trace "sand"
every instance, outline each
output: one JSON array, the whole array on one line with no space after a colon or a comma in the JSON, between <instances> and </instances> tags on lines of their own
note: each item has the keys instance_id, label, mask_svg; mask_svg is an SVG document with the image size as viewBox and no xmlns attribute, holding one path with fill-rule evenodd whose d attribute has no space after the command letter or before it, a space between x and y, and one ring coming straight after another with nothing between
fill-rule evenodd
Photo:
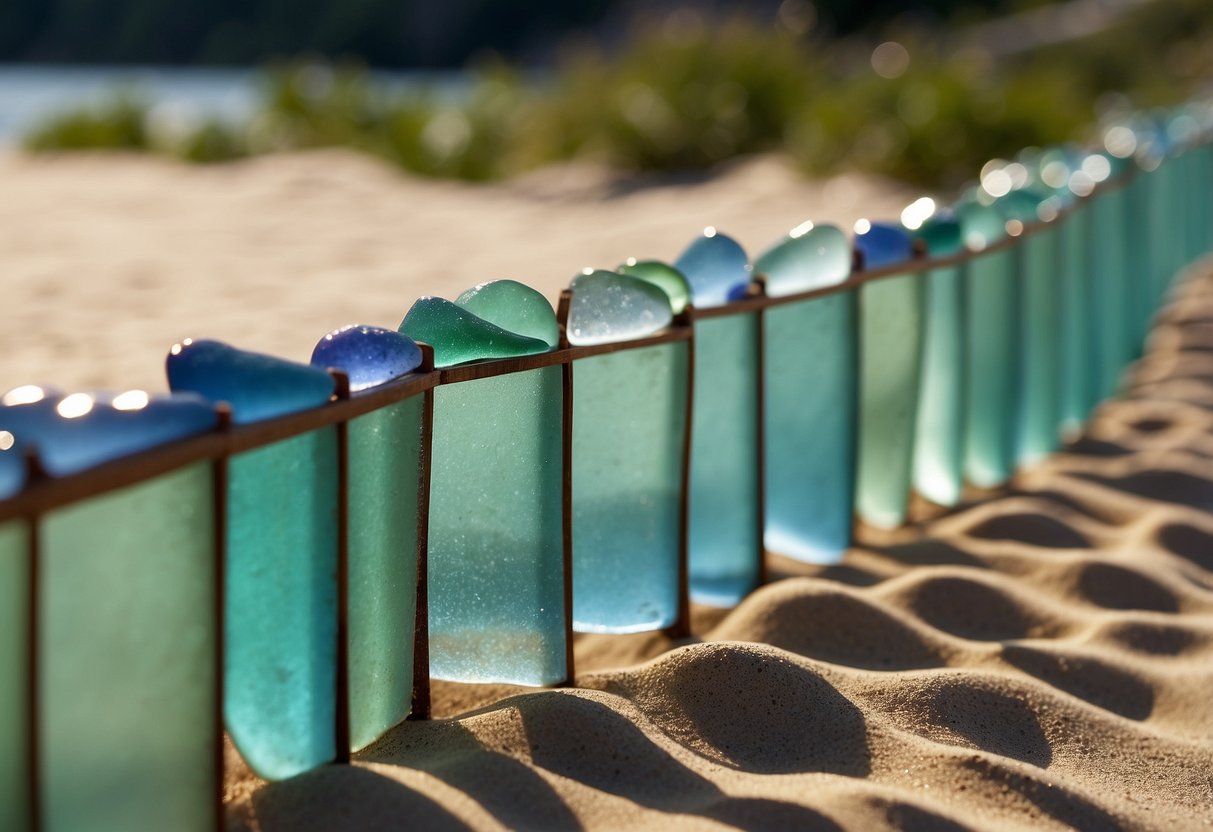
<instances>
[{"instance_id":1,"label":"sand","mask_svg":"<svg viewBox=\"0 0 1213 832\"><path fill-rule=\"evenodd\" d=\"M772 581L731 612L696 608L694 638L673 644L659 634L578 638L578 689L534 691L500 686L435 685L437 720L403 724L346 767L327 767L275 785L258 782L229 752L228 821L231 830L432 829L878 829L1213 828L1213 264L1212 260L1192 275L1152 332L1149 352L1129 374L1123 398L1102 405L1082 439L993 494L980 495L951 513L919 509L919 522L891 534L864 530L840 566L812 567L773 558ZM552 294L584 264L609 265L628 255L672 257L699 227L712 222L756 249L805 217L849 222L862 213L889 217L913 194L861 178L818 184L796 180L774 159L751 160L707 181L623 186L584 168L549 171L514 184L483 188L406 180L345 153L265 159L232 168L192 169L141 159L0 160L5 199L0 200L0 387L38 380L66 386L159 387L164 347L183 335L208 335L302 359L326 328L353 321L393 325L417 293L451 293L491 276L522 278Z\"/></svg>"}]
</instances>

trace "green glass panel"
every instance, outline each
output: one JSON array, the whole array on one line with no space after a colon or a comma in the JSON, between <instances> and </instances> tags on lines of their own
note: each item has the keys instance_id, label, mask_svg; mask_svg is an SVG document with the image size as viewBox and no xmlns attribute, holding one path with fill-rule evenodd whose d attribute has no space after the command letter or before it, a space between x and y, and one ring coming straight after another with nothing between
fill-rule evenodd
<instances>
[{"instance_id":1,"label":"green glass panel","mask_svg":"<svg viewBox=\"0 0 1213 832\"><path fill-rule=\"evenodd\" d=\"M441 386L435 392L428 557L431 674L435 677L459 681L544 685L562 682L567 678L563 582L562 475L562 366L550 367Z\"/></svg>"},{"instance_id":2,"label":"green glass panel","mask_svg":"<svg viewBox=\"0 0 1213 832\"><path fill-rule=\"evenodd\" d=\"M215 558L212 464L205 461L132 487L57 510L43 518L41 533L41 603L39 618L41 791L45 830L214 830L219 790L214 770L217 625L214 594Z\"/></svg>"},{"instance_id":3,"label":"green glass panel","mask_svg":"<svg viewBox=\"0 0 1213 832\"><path fill-rule=\"evenodd\" d=\"M963 486L964 390L966 358L964 343L964 272L960 266L930 270L926 276L926 324L915 439L913 480L915 489L927 499L944 506L953 506L959 501Z\"/></svg>"},{"instance_id":4,"label":"green glass panel","mask_svg":"<svg viewBox=\"0 0 1213 832\"><path fill-rule=\"evenodd\" d=\"M685 448L689 348L686 341L612 353L579 360L574 364L573 445L572 449L574 625L578 631L626 633L665 628L677 622L681 533L682 471Z\"/></svg>"},{"instance_id":5,"label":"green glass panel","mask_svg":"<svg viewBox=\"0 0 1213 832\"><path fill-rule=\"evenodd\" d=\"M409 714L413 682L413 653L416 619L418 506L424 406L424 395L418 395L356 418L348 424L348 550L349 706L351 745L356 750L364 747Z\"/></svg>"},{"instance_id":6,"label":"green glass panel","mask_svg":"<svg viewBox=\"0 0 1213 832\"><path fill-rule=\"evenodd\" d=\"M329 427L233 456L229 461L226 592L225 719L233 741L252 769L267 779L284 779L331 761L335 755L335 674L337 531L337 429Z\"/></svg>"},{"instance_id":7,"label":"green glass panel","mask_svg":"<svg viewBox=\"0 0 1213 832\"><path fill-rule=\"evenodd\" d=\"M698 319L695 323L695 353L690 500L689 557L691 595L705 604L732 606L757 586L762 555L757 501L759 468L758 404L759 386L759 325L756 313Z\"/></svg>"},{"instance_id":8,"label":"green glass panel","mask_svg":"<svg viewBox=\"0 0 1213 832\"><path fill-rule=\"evenodd\" d=\"M860 351L860 428L856 501L857 512L865 521L877 527L894 528L904 522L909 498L923 342L923 277L919 273L876 280L863 284L860 293L861 346Z\"/></svg>"},{"instance_id":9,"label":"green glass panel","mask_svg":"<svg viewBox=\"0 0 1213 832\"><path fill-rule=\"evenodd\" d=\"M559 341L559 327L555 313L546 298L537 290L513 280L495 280L480 284L462 293L454 303L479 317L511 333L543 341L550 347L555 347Z\"/></svg>"},{"instance_id":10,"label":"green glass panel","mask_svg":"<svg viewBox=\"0 0 1213 832\"><path fill-rule=\"evenodd\" d=\"M0 674L0 801L0 828L20 831L28 828L28 778L26 755L28 739L26 685L28 625L28 531L24 521L9 521L0 525Z\"/></svg>"},{"instance_id":11,"label":"green glass panel","mask_svg":"<svg viewBox=\"0 0 1213 832\"><path fill-rule=\"evenodd\" d=\"M966 396L965 441L965 468L967 478L980 487L994 487L1006 481L1014 470L1019 386L1019 292L1014 248L997 250L970 260L966 300L967 320L966 340L969 359Z\"/></svg>"},{"instance_id":12,"label":"green glass panel","mask_svg":"<svg viewBox=\"0 0 1213 832\"><path fill-rule=\"evenodd\" d=\"M847 292L769 308L764 319L765 355L765 546L772 551L809 562L836 563L850 544L853 522L858 375L856 293Z\"/></svg>"},{"instance_id":13,"label":"green glass panel","mask_svg":"<svg viewBox=\"0 0 1213 832\"><path fill-rule=\"evenodd\" d=\"M1021 465L1036 462L1056 449L1060 435L1061 415L1061 358L1062 349L1061 282L1059 278L1060 250L1060 228L1050 225L1020 241L1019 263L1021 268L1022 388L1017 460Z\"/></svg>"},{"instance_id":14,"label":"green glass panel","mask_svg":"<svg viewBox=\"0 0 1213 832\"><path fill-rule=\"evenodd\" d=\"M480 359L512 357L548 352L551 346L544 341L516 334L481 318L460 306L440 298L423 296L414 303L398 328L398 332L434 347L436 367L444 367Z\"/></svg>"},{"instance_id":15,"label":"green glass panel","mask_svg":"<svg viewBox=\"0 0 1213 832\"><path fill-rule=\"evenodd\" d=\"M1091 365L1094 360L1090 332L1092 324L1090 298L1093 275L1090 268L1088 237L1090 216L1086 204L1079 204L1061 221L1060 238L1062 270L1060 303L1062 308L1061 403L1062 433L1072 435L1078 432L1087 419L1093 402Z\"/></svg>"}]
</instances>

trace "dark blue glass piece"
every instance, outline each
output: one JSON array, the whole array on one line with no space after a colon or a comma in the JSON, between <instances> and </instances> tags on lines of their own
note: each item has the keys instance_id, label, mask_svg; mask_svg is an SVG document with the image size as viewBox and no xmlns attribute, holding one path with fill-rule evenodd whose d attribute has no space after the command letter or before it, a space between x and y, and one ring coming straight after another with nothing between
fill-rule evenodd
<instances>
[{"instance_id":1,"label":"dark blue glass piece","mask_svg":"<svg viewBox=\"0 0 1213 832\"><path fill-rule=\"evenodd\" d=\"M231 406L233 421L242 425L320 406L329 400L335 389L334 379L322 369L267 355L241 350L217 341L188 339L172 347L166 363L169 386L174 391L197 393L212 402L226 402Z\"/></svg>"},{"instance_id":2,"label":"dark blue glass piece","mask_svg":"<svg viewBox=\"0 0 1213 832\"><path fill-rule=\"evenodd\" d=\"M893 223L877 222L866 224L866 230L857 230L855 238L855 248L863 254L863 266L866 271L895 265L912 259L914 255L914 239L904 227Z\"/></svg>"},{"instance_id":3,"label":"dark blue glass piece","mask_svg":"<svg viewBox=\"0 0 1213 832\"><path fill-rule=\"evenodd\" d=\"M219 421L213 404L193 394L151 395L142 391L133 390L121 393L77 393L66 396L52 396L21 404L0 405L0 431L12 434L16 442L36 448L42 467L51 475L64 476L140 451L213 430Z\"/></svg>"},{"instance_id":4,"label":"dark blue glass piece","mask_svg":"<svg viewBox=\"0 0 1213 832\"><path fill-rule=\"evenodd\" d=\"M315 346L311 359L312 366L339 370L348 376L351 391L357 391L376 386L414 371L422 363L422 353L414 340L391 329L364 325L350 325L326 334Z\"/></svg>"},{"instance_id":5,"label":"dark blue glass piece","mask_svg":"<svg viewBox=\"0 0 1213 832\"><path fill-rule=\"evenodd\" d=\"M26 478L26 467L23 446L17 442L11 432L0 431L0 500L6 499L16 494L23 488Z\"/></svg>"},{"instance_id":6,"label":"dark blue glass piece","mask_svg":"<svg viewBox=\"0 0 1213 832\"><path fill-rule=\"evenodd\" d=\"M730 301L744 296L748 285L751 281L751 270L744 250L735 240L708 227L701 236L691 243L675 263L675 267L686 277L691 287L693 305L700 307L710 307L723 305Z\"/></svg>"}]
</instances>

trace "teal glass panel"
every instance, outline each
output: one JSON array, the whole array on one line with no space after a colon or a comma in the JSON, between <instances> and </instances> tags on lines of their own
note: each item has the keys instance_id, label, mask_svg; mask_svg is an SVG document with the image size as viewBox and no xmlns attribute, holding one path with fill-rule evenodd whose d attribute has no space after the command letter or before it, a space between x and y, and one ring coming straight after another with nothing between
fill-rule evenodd
<instances>
[{"instance_id":1,"label":"teal glass panel","mask_svg":"<svg viewBox=\"0 0 1213 832\"><path fill-rule=\"evenodd\" d=\"M1127 286L1125 314L1131 358L1137 359L1142 353L1155 308L1154 292L1150 274L1152 258L1151 250L1156 243L1148 237L1149 183L1146 176L1139 174L1131 177L1126 187L1126 221L1124 231L1125 239Z\"/></svg>"},{"instance_id":2,"label":"teal glass panel","mask_svg":"<svg viewBox=\"0 0 1213 832\"><path fill-rule=\"evenodd\" d=\"M759 321L756 313L698 319L695 323L695 355L690 498L689 558L691 596L705 604L731 606L757 587L762 556L758 510L759 462L758 409L759 383Z\"/></svg>"},{"instance_id":3,"label":"teal glass panel","mask_svg":"<svg viewBox=\"0 0 1213 832\"><path fill-rule=\"evenodd\" d=\"M337 429L329 427L233 456L229 461L226 593L225 719L232 741L253 770L267 779L284 779L331 761L335 755L335 681L337 533Z\"/></svg>"},{"instance_id":4,"label":"teal glass panel","mask_svg":"<svg viewBox=\"0 0 1213 832\"><path fill-rule=\"evenodd\" d=\"M1090 334L1092 323L1090 298L1093 275L1090 267L1088 238L1090 231L1090 216L1086 204L1077 204L1073 210L1061 220L1060 239L1062 269L1060 279L1062 317L1061 390L1061 409L1062 433L1072 435L1078 432L1087 419L1094 401L1092 382L1093 343Z\"/></svg>"},{"instance_id":5,"label":"teal glass panel","mask_svg":"<svg viewBox=\"0 0 1213 832\"><path fill-rule=\"evenodd\" d=\"M837 562L850 544L853 525L858 378L856 293L851 291L769 308L764 319L765 355L765 546L771 551L805 561L823 563Z\"/></svg>"},{"instance_id":6,"label":"teal glass panel","mask_svg":"<svg viewBox=\"0 0 1213 832\"><path fill-rule=\"evenodd\" d=\"M969 360L966 395L965 468L967 478L979 487L994 487L1007 481L1014 469L1016 447L1019 382L1019 291L1014 248L987 253L970 260L966 300L967 320L966 340Z\"/></svg>"},{"instance_id":7,"label":"teal glass panel","mask_svg":"<svg viewBox=\"0 0 1213 832\"><path fill-rule=\"evenodd\" d=\"M361 749L408 716L413 684L413 655L417 592L418 502L420 485L424 395L420 394L353 419L348 424L348 673L351 748Z\"/></svg>"},{"instance_id":8,"label":"teal glass panel","mask_svg":"<svg viewBox=\"0 0 1213 832\"><path fill-rule=\"evenodd\" d=\"M215 655L218 625L215 619L215 555L212 464L204 461L126 489L87 500L44 516L41 528L41 605L39 613L41 792L46 831L214 830L220 784L215 782L216 706Z\"/></svg>"},{"instance_id":9,"label":"teal glass panel","mask_svg":"<svg viewBox=\"0 0 1213 832\"><path fill-rule=\"evenodd\" d=\"M966 358L964 338L964 272L960 265L929 270L926 275L926 323L914 450L913 481L915 489L927 499L942 506L953 506L959 501L963 487L964 417L964 393Z\"/></svg>"},{"instance_id":10,"label":"teal glass panel","mask_svg":"<svg viewBox=\"0 0 1213 832\"><path fill-rule=\"evenodd\" d=\"M857 512L864 521L881 528L894 528L904 523L909 499L923 342L923 277L918 273L869 281L862 285L860 292L860 429L856 502Z\"/></svg>"},{"instance_id":11,"label":"teal glass panel","mask_svg":"<svg viewBox=\"0 0 1213 832\"><path fill-rule=\"evenodd\" d=\"M1091 255L1094 282L1091 300L1094 318L1093 337L1095 346L1094 379L1093 390L1099 401L1111 397L1117 389L1121 374L1133 355L1125 311L1129 300L1128 287L1127 252L1125 244L1125 230L1127 223L1125 190L1119 187L1113 187L1092 197L1089 208L1092 222Z\"/></svg>"},{"instance_id":12,"label":"teal glass panel","mask_svg":"<svg viewBox=\"0 0 1213 832\"><path fill-rule=\"evenodd\" d=\"M1022 388L1017 460L1020 465L1036 462L1054 451L1058 445L1062 420L1061 409L1062 300L1060 275L1060 228L1051 225L1023 239L1020 243L1022 352Z\"/></svg>"},{"instance_id":13,"label":"teal glass panel","mask_svg":"<svg viewBox=\"0 0 1213 832\"><path fill-rule=\"evenodd\" d=\"M26 685L28 626L27 588L28 584L28 533L25 521L9 521L0 525L0 798L0 829L23 830L29 826L28 783L26 756L28 739Z\"/></svg>"},{"instance_id":14,"label":"teal glass panel","mask_svg":"<svg viewBox=\"0 0 1213 832\"><path fill-rule=\"evenodd\" d=\"M440 386L435 390L428 561L430 655L432 676L456 681L551 685L567 678L563 582L562 475L562 366L551 367Z\"/></svg>"},{"instance_id":15,"label":"teal glass panel","mask_svg":"<svg viewBox=\"0 0 1213 832\"><path fill-rule=\"evenodd\" d=\"M689 346L686 341L612 353L579 360L573 364L574 380L572 477L574 626L578 631L622 633L659 629L676 623L679 609L679 567L682 538L681 524L682 468L685 451Z\"/></svg>"}]
</instances>

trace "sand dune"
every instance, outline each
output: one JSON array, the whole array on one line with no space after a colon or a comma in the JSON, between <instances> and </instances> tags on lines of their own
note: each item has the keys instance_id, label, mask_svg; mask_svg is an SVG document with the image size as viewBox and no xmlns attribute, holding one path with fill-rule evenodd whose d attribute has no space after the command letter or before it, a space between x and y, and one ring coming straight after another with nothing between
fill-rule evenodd
<instances>
[{"instance_id":1,"label":"sand dune","mask_svg":"<svg viewBox=\"0 0 1213 832\"><path fill-rule=\"evenodd\" d=\"M439 720L402 725L345 768L331 767L271 786L233 776L228 822L236 829L679 829L1031 829L1206 828L1213 825L1213 463L1213 267L1211 262L1186 284L1154 329L1148 354L1133 368L1122 398L1103 405L1081 440L1017 478L1010 488L890 536L866 531L840 566L810 567L776 558L773 581L730 612L697 609L697 637L674 645L659 635L580 637L578 690L543 690L438 684Z\"/></svg>"}]
</instances>

